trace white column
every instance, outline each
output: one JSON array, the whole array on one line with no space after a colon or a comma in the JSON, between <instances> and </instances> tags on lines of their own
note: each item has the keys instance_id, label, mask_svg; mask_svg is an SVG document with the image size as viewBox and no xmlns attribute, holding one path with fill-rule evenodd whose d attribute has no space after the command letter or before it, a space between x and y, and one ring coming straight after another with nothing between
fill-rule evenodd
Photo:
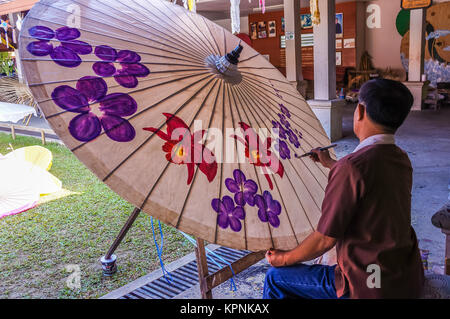
<instances>
[{"instance_id":1,"label":"white column","mask_svg":"<svg viewBox=\"0 0 450 319\"><path fill-rule=\"evenodd\" d=\"M314 100L309 100L308 102L324 128L331 140L336 140L342 137L342 112L341 108L345 101L336 99L336 60L335 45L336 41L335 30L335 0L318 1L320 14L320 24L313 27L314 43Z\"/></svg>"},{"instance_id":2,"label":"white column","mask_svg":"<svg viewBox=\"0 0 450 319\"><path fill-rule=\"evenodd\" d=\"M18 13L11 13L7 16L9 16L10 24L13 28L13 37L14 43L18 45L19 31L16 23L18 19L18 16L17 18ZM20 83L24 83L23 70L18 48L17 47L14 51L15 55L16 65L17 76Z\"/></svg>"},{"instance_id":3,"label":"white column","mask_svg":"<svg viewBox=\"0 0 450 319\"><path fill-rule=\"evenodd\" d=\"M306 90L303 79L302 70L301 43L301 32L300 9L300 1L296 0L284 0L284 11L286 42L286 77L301 93ZM293 38L289 36L293 34ZM303 92L304 95L307 92Z\"/></svg>"},{"instance_id":4,"label":"white column","mask_svg":"<svg viewBox=\"0 0 450 319\"><path fill-rule=\"evenodd\" d=\"M425 29L425 23L426 9L415 9L410 11L410 31L409 54L408 82L404 83L410 90L414 98L412 110L422 110L422 94L423 84L420 80L424 70L424 58L425 36L424 27Z\"/></svg>"}]
</instances>

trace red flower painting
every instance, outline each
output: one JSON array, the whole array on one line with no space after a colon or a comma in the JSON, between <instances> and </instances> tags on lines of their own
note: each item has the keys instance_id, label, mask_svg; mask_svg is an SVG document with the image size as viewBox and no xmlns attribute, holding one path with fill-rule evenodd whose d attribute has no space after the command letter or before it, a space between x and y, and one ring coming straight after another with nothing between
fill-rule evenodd
<instances>
[{"instance_id":1,"label":"red flower painting","mask_svg":"<svg viewBox=\"0 0 450 319\"><path fill-rule=\"evenodd\" d=\"M263 142L254 129L244 122L240 122L239 124L244 135L244 139L235 135L232 136L245 146L245 156L249 159L250 163L262 169L263 173L267 180L271 191L273 188L273 184L269 175L270 171L283 177L284 173L284 167L276 155L270 150L271 146L271 138L269 137Z\"/></svg>"},{"instance_id":2,"label":"red flower painting","mask_svg":"<svg viewBox=\"0 0 450 319\"><path fill-rule=\"evenodd\" d=\"M167 133L156 128L150 127L143 129L157 134L162 139L166 141L161 149L166 153L166 158L169 162L180 165L187 165L188 171L187 185L191 184L194 176L195 165L197 165L201 172L205 174L209 182L213 181L217 173L217 163L214 155L202 142L205 130L198 131L191 133L189 128L183 120L173 114L167 113L162 113L166 117Z\"/></svg>"}]
</instances>

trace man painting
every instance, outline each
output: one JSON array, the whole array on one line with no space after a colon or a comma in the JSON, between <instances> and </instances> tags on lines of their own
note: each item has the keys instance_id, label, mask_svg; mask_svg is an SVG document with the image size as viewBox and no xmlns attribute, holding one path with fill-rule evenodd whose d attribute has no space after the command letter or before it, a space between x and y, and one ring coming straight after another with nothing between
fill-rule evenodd
<instances>
[{"instance_id":1,"label":"man painting","mask_svg":"<svg viewBox=\"0 0 450 319\"><path fill-rule=\"evenodd\" d=\"M330 158L328 151L313 150L312 159L331 169L322 206L322 215L318 223L316 231L311 234L298 246L290 251L270 250L266 253L267 260L273 267L267 271L264 288L264 298L416 298L420 296L424 275L415 231L411 226L411 204L412 168L407 154L395 145L394 134L407 117L413 102L413 97L407 88L399 82L383 79L376 79L365 83L360 90L359 103L355 109L353 123L354 132L361 142L354 151L337 162ZM337 254L337 265L307 265L302 263L317 258L335 246Z\"/></svg>"}]
</instances>

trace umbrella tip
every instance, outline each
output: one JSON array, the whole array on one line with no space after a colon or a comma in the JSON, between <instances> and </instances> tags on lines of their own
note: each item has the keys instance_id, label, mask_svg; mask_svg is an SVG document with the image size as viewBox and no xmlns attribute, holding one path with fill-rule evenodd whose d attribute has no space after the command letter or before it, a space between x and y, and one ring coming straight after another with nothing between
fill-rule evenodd
<instances>
[{"instance_id":1,"label":"umbrella tip","mask_svg":"<svg viewBox=\"0 0 450 319\"><path fill-rule=\"evenodd\" d=\"M239 61L240 53L242 52L243 48L243 47L240 43L242 42L239 42L238 46L231 52L226 55L226 59L231 63L237 65Z\"/></svg>"}]
</instances>

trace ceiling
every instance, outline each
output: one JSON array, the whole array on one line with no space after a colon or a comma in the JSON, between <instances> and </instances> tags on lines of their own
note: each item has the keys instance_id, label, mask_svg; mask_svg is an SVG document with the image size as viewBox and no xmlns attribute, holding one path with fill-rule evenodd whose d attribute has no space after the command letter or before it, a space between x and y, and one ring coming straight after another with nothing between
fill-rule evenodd
<instances>
[{"instance_id":1,"label":"ceiling","mask_svg":"<svg viewBox=\"0 0 450 319\"><path fill-rule=\"evenodd\" d=\"M197 12L202 15L211 20L216 20L225 19L230 17L230 0L197 0ZM240 12L241 16L246 16L249 14L258 12L259 4L259 0L240 0ZM282 10L283 6L284 0L266 0L266 11L277 11ZM300 0L301 7L309 7L310 0ZM336 3L348 2L353 0L336 0ZM356 0L359 1L371 1L369 0ZM179 0L177 1L180 3L183 1Z\"/></svg>"}]
</instances>

